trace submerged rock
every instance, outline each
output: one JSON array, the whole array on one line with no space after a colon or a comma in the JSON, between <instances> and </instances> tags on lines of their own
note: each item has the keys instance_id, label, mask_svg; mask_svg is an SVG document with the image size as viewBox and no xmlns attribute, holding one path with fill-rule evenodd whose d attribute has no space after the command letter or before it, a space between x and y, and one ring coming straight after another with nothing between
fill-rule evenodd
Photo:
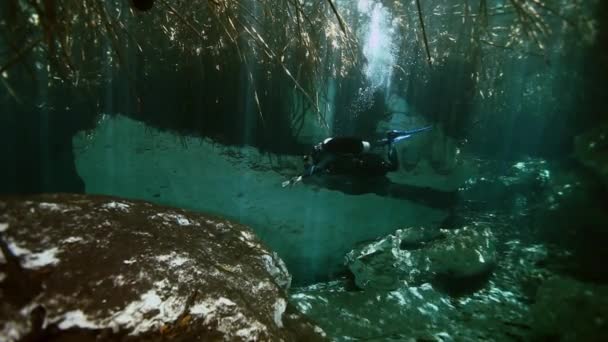
<instances>
[{"instance_id":1,"label":"submerged rock","mask_svg":"<svg viewBox=\"0 0 608 342\"><path fill-rule=\"evenodd\" d=\"M347 291L345 284L338 282L327 284L320 284L294 290L290 297L299 310L319 323L332 339L338 341L364 340L369 341L500 341L523 340L529 327L526 323L526 309L515 293L505 289L503 284L499 285L491 282L488 287L472 295L456 299L438 290L428 283L417 286L408 287L404 286L388 291L369 289L362 291Z\"/></svg>"},{"instance_id":2,"label":"submerged rock","mask_svg":"<svg viewBox=\"0 0 608 342\"><path fill-rule=\"evenodd\" d=\"M466 227L456 230L438 230L423 228L413 228L401 229L390 235L375 242L349 252L346 257L346 264L354 275L356 285L361 288L394 289L402 285L404 281L411 285L419 285L423 283L437 281L447 283L448 287L457 284L461 281L468 282L475 278L487 275L495 265L496 254L494 238L490 230L483 227Z\"/></svg>"},{"instance_id":3,"label":"submerged rock","mask_svg":"<svg viewBox=\"0 0 608 342\"><path fill-rule=\"evenodd\" d=\"M323 338L323 332L307 321L287 303L286 292L292 280L280 258L266 249L247 227L218 218L145 203L112 198L80 195L43 195L17 200L0 201L0 341L63 339L82 341L145 340L177 339L182 340L314 340Z\"/></svg>"},{"instance_id":4,"label":"submerged rock","mask_svg":"<svg viewBox=\"0 0 608 342\"><path fill-rule=\"evenodd\" d=\"M315 318L328 329L333 339L346 341L356 339L382 341L399 340L406 341L419 339L426 341L453 341L445 330L450 324L451 318L457 311L448 298L435 290L430 284L424 284L418 287L402 287L391 291L371 290L349 292L344 290L342 284L336 282L328 286L312 286L298 290L291 297L291 302L295 304L300 311Z\"/></svg>"},{"instance_id":5,"label":"submerged rock","mask_svg":"<svg viewBox=\"0 0 608 342\"><path fill-rule=\"evenodd\" d=\"M608 286L601 286L577 281L569 278L553 277L542 284L538 290L535 303L531 309L533 333L536 340L575 341L608 341Z\"/></svg>"}]
</instances>

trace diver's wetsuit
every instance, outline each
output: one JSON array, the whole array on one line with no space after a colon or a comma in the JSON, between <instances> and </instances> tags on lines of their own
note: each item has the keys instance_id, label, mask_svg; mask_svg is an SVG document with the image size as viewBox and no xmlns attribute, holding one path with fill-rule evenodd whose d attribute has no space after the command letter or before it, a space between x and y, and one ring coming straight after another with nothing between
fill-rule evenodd
<instances>
[{"instance_id":1,"label":"diver's wetsuit","mask_svg":"<svg viewBox=\"0 0 608 342\"><path fill-rule=\"evenodd\" d=\"M386 133L386 138L380 140L373 143L354 137L335 137L326 139L321 143L315 146L310 159L309 164L305 165L305 171L302 177L305 177L320 173L341 174L360 176L384 176L387 172L397 171L399 164L397 157L397 153L394 147L394 143L410 138L414 134L430 129L431 126L421 128L407 131L392 130ZM386 159L369 152L372 148L384 147L382 146L388 146L388 154Z\"/></svg>"},{"instance_id":2,"label":"diver's wetsuit","mask_svg":"<svg viewBox=\"0 0 608 342\"><path fill-rule=\"evenodd\" d=\"M334 154L360 154L368 151L370 147L371 147L369 143L358 138L354 137L335 137L331 138L327 138L320 144L323 151Z\"/></svg>"},{"instance_id":3,"label":"diver's wetsuit","mask_svg":"<svg viewBox=\"0 0 608 342\"><path fill-rule=\"evenodd\" d=\"M408 131L402 131L394 130L387 132L386 137L376 142L372 145L370 142L354 137L338 137L328 138L315 146L312 152L309 156L305 156L304 172L300 175L283 182L282 185L284 187L295 184L303 180L303 178L322 173L338 175L345 175L361 177L373 177L384 176L389 172L398 170L399 165L397 154L393 144L400 141L410 138L413 134L428 130L432 127L430 126ZM388 146L388 157L386 160L377 154L368 152L373 148L381 147Z\"/></svg>"},{"instance_id":4,"label":"diver's wetsuit","mask_svg":"<svg viewBox=\"0 0 608 342\"><path fill-rule=\"evenodd\" d=\"M372 147L374 148L386 145L386 141L372 144L359 138L351 137L333 137L325 140L321 143L316 145L311 155L312 159L312 163L305 166L305 171L304 176L310 176L314 174L324 173L335 174L346 174L358 176L381 176L389 172L397 170L399 165L395 149L391 144L389 145L388 160L386 160L376 154L369 153Z\"/></svg>"}]
</instances>

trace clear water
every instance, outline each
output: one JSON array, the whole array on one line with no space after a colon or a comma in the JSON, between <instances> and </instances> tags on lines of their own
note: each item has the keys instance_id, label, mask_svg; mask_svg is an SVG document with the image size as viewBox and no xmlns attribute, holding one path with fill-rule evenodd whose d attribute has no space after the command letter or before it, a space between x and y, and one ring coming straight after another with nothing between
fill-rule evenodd
<instances>
[{"instance_id":1,"label":"clear water","mask_svg":"<svg viewBox=\"0 0 608 342\"><path fill-rule=\"evenodd\" d=\"M346 28L347 36L327 3L302 2L303 13L324 15L301 20L305 35L297 30L293 16L266 1L240 1L241 6L215 16L206 1L175 5L180 13L193 13L192 18L180 17L159 1L149 13L132 10L127 2L106 2L108 14L127 27L113 38L107 31L74 25L84 33L69 44L72 65L62 65L63 58L49 61L45 44L22 53L14 47L22 31L10 31L0 39L0 193L79 192L135 198L222 216L248 225L283 258L294 277L293 304L320 324L334 339L397 340L518 340L531 336L569 340L600 340L608 335L606 306L608 275L606 271L608 156L608 122L605 113L608 31L606 5L599 1L421 1L419 12L416 2L334 1ZM414 280L391 289L362 288L344 261L346 254L395 233L397 229L413 228L457 230L465 228L491 231L495 250L492 271L480 277ZM396 145L401 168L381 178L312 177L289 188L280 184L303 171L301 156L329 136L356 136L373 142L393 129L412 129L428 125L434 128ZM39 15L29 10L14 12L10 1L0 6L0 25L6 28L27 27L43 32ZM241 36L238 53L230 39L230 14ZM583 304L578 321L564 298L573 298ZM517 11L525 11L532 22L522 23ZM542 315L549 307L556 315Z\"/></svg>"}]
</instances>

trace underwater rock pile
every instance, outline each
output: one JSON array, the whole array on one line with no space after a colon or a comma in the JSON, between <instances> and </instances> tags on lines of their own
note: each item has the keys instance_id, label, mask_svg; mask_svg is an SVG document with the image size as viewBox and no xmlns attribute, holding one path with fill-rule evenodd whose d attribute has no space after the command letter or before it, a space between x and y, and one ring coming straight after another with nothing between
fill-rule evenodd
<instances>
[{"instance_id":1,"label":"underwater rock pile","mask_svg":"<svg viewBox=\"0 0 608 342\"><path fill-rule=\"evenodd\" d=\"M91 341L179 339L184 340L227 340L236 341L273 340L323 340L324 332L306 320L288 304L286 293L292 279L280 258L266 249L247 227L218 218L150 204L113 198L79 195L43 195L0 202L0 341L64 340Z\"/></svg>"},{"instance_id":2,"label":"underwater rock pile","mask_svg":"<svg viewBox=\"0 0 608 342\"><path fill-rule=\"evenodd\" d=\"M353 274L357 286L363 289L371 288L382 289L394 289L402 286L404 281L410 285L418 285L428 282L440 282L448 286L488 275L495 265L496 249L493 235L489 229L485 227L466 226L460 229L452 230L429 229L422 227L401 229L375 242L353 250L346 257L346 263Z\"/></svg>"},{"instance_id":3,"label":"underwater rock pile","mask_svg":"<svg viewBox=\"0 0 608 342\"><path fill-rule=\"evenodd\" d=\"M467 282L470 287L459 292L445 290L446 283L415 283L402 281L393 289L382 289L371 286L361 289L345 280L318 284L292 290L290 297L299 310L317 322L330 337L338 341L349 341L355 339L379 341L526 341L533 337L539 337L533 340L557 340L561 337L572 336L594 336L581 331L588 325L570 326L564 323L574 301L584 302L584 319L595 322L603 322L608 316L603 307L594 309L589 290L595 295L602 295L597 287L577 282L578 287L561 286L557 288L551 284L556 274L543 267L551 254L543 245L525 243L518 239L513 239L492 250L495 259L491 275L475 287L472 281ZM403 230L379 241L396 243L397 236L411 248L417 245L421 251L441 243L448 247L449 237L442 237L432 230L416 228L407 233ZM463 235L462 239L469 239L471 233L467 231ZM605 336L597 333L602 326L596 326L595 336ZM605 301L608 293L604 293L601 302ZM419 274L424 274L428 270L422 268ZM457 232L452 240L458 242ZM446 256L450 254L449 246L446 251ZM422 263L421 268L431 265ZM399 253L403 251L392 249Z\"/></svg>"},{"instance_id":4,"label":"underwater rock pile","mask_svg":"<svg viewBox=\"0 0 608 342\"><path fill-rule=\"evenodd\" d=\"M469 212L467 229L443 230L420 227L403 229L350 252L346 258L354 278L293 289L290 296L292 302L302 312L318 323L329 336L337 341L363 340L386 341L603 341L608 340L608 286L577 279L572 272L564 268L564 258L571 258L572 254L558 245L548 244L531 237L530 232L514 226L519 217L508 212L491 214L484 212L474 215ZM482 263L475 262L476 249L489 262L487 271L483 271ZM441 272L450 269L457 277L440 277ZM466 270L479 270L479 277L472 276ZM602 274L603 270L596 265L595 271Z\"/></svg>"}]
</instances>

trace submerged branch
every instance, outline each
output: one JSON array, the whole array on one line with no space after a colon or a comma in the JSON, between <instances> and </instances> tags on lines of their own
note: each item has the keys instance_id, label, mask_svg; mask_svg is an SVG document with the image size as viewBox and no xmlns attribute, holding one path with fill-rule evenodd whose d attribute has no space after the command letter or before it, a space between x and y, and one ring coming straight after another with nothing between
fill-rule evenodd
<instances>
[{"instance_id":1,"label":"submerged branch","mask_svg":"<svg viewBox=\"0 0 608 342\"><path fill-rule=\"evenodd\" d=\"M125 61L120 50L120 45L117 40L119 39L114 26L110 20L110 18L106 8L106 4L100 0L96 0L95 4L98 8L99 12L101 15L100 17L106 30L107 34L110 38L110 41L113 47L114 52L118 58L120 65L124 65Z\"/></svg>"},{"instance_id":2,"label":"submerged branch","mask_svg":"<svg viewBox=\"0 0 608 342\"><path fill-rule=\"evenodd\" d=\"M508 0L515 10L519 21L524 29L524 31L536 44L542 51L545 48L541 38L549 36L549 28L546 22L535 11L531 10L522 3L521 0ZM538 36L542 35L542 37Z\"/></svg>"},{"instance_id":3,"label":"submerged branch","mask_svg":"<svg viewBox=\"0 0 608 342\"><path fill-rule=\"evenodd\" d=\"M420 0L416 0L417 9L423 37L424 44L426 52L429 65L432 65L432 58L431 56L426 33L425 25L422 13L420 2Z\"/></svg>"},{"instance_id":4,"label":"submerged branch","mask_svg":"<svg viewBox=\"0 0 608 342\"><path fill-rule=\"evenodd\" d=\"M3 78L5 77L0 76L0 81L2 81L2 83L7 90L8 93L17 103L22 104L24 103L13 89L9 83Z\"/></svg>"},{"instance_id":5,"label":"submerged branch","mask_svg":"<svg viewBox=\"0 0 608 342\"><path fill-rule=\"evenodd\" d=\"M539 0L532 0L532 2L549 13L567 23L573 27L577 27L578 25L571 19L564 16L559 13L554 9L550 7L545 3Z\"/></svg>"},{"instance_id":6,"label":"submerged branch","mask_svg":"<svg viewBox=\"0 0 608 342\"><path fill-rule=\"evenodd\" d=\"M542 58L546 58L547 57L543 54L534 52L525 51L508 46L497 44L488 40L480 39L479 41L484 44L497 48L508 50L524 54L525 55Z\"/></svg>"},{"instance_id":7,"label":"submerged branch","mask_svg":"<svg viewBox=\"0 0 608 342\"><path fill-rule=\"evenodd\" d=\"M199 38L204 39L204 37L194 25L182 15L170 4L165 0L161 0L161 3L167 7L171 13L177 17L181 22L189 28L190 28L192 32L198 36Z\"/></svg>"},{"instance_id":8,"label":"submerged branch","mask_svg":"<svg viewBox=\"0 0 608 342\"><path fill-rule=\"evenodd\" d=\"M146 49L162 55L169 48L180 47L179 51L168 53L169 58L199 56L203 63L246 64L247 80L251 82L261 122L265 121L261 108L266 104L263 85L253 77L277 77L271 71L276 71L306 109L306 115L319 115L319 122L328 127L324 117L327 112L318 97L326 93L329 78L357 74L366 59L357 38L360 32L368 28L353 2L284 0L253 0L249 1L207 0L175 1L159 0L159 10L136 14L130 11L135 26L119 17L126 5L124 0L22 0L8 0L14 9L0 14L0 22L5 22L0 36L12 50L3 51L0 74L24 59L32 71L34 63L46 59L52 71L60 71L67 66L70 72L58 76L99 84L100 73L92 71L107 63L107 57L99 53L97 43L107 41L122 66L128 66L125 44L134 43L140 53ZM437 5L438 10L423 13L421 1L416 0L416 14L412 5L397 1L391 7L394 27L402 27L404 49L410 37L418 41L417 48L431 67L450 54L457 58L471 56L470 63L480 63L478 45L482 44L534 56L544 56L536 53L553 33L551 29L560 23L553 18L558 17L576 29L584 30L584 2L578 2L563 8L557 6L563 2L540 0L504 0L500 6L489 0L466 0L464 11L460 5L448 6L449 1L424 2L428 6ZM398 64L407 62L402 53L393 68L407 76L407 72ZM221 72L235 73L241 71L236 67ZM465 18L454 23L452 16ZM265 112L267 124L272 113ZM295 128L303 122L298 116ZM175 63L175 68L182 68L182 63ZM51 12L45 8L44 4L50 4ZM474 2L479 4L476 14ZM339 12L336 5L344 6ZM28 52L36 57L29 59Z\"/></svg>"},{"instance_id":9,"label":"submerged branch","mask_svg":"<svg viewBox=\"0 0 608 342\"><path fill-rule=\"evenodd\" d=\"M23 57L39 44L41 43L43 39L39 38L31 42L20 50L19 52L3 65L0 68L0 75L11 67L15 64L22 60Z\"/></svg>"},{"instance_id":10,"label":"submerged branch","mask_svg":"<svg viewBox=\"0 0 608 342\"><path fill-rule=\"evenodd\" d=\"M332 0L327 0L331 7L331 8L337 19L341 29L344 34L346 34L346 31L345 26L342 19L337 10Z\"/></svg>"},{"instance_id":11,"label":"submerged branch","mask_svg":"<svg viewBox=\"0 0 608 342\"><path fill-rule=\"evenodd\" d=\"M244 63L245 67L247 70L248 77L253 89L254 97L256 104L257 109L263 126L264 126L265 128L266 124L261 106L258 95L258 93L254 78L252 72L248 62L247 61L246 57L242 57L244 58Z\"/></svg>"}]
</instances>

